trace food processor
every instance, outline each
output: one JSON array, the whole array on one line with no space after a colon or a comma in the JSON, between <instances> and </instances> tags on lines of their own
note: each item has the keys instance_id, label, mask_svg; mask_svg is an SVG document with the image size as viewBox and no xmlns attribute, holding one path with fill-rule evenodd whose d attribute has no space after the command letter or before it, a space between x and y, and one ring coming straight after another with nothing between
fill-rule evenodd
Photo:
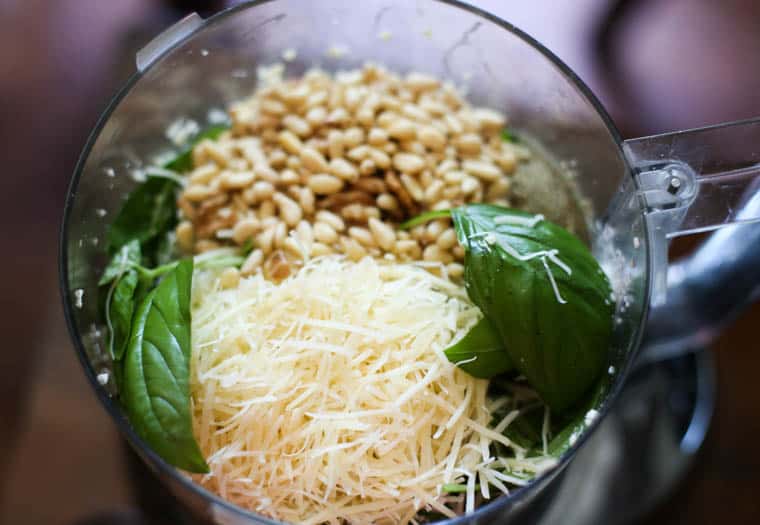
<instances>
[{"instance_id":1,"label":"food processor","mask_svg":"<svg viewBox=\"0 0 760 525\"><path fill-rule=\"evenodd\" d=\"M586 428L555 467L521 488L449 523L628 523L657 502L680 478L702 442L713 410L714 386L711 356L703 349L760 290L760 224L760 193L755 191L760 168L760 119L623 141L603 107L577 76L546 48L512 25L476 8L448 0L366 0L359 5L341 0L267 0L243 3L206 20L190 14L150 42L136 56L137 71L105 111L83 150L67 196L60 245L61 288L68 326L86 375L118 428L160 482L181 503L178 512L187 523L260 524L277 522L234 506L197 485L157 456L134 432L114 396L97 280L106 262L105 231L127 193L137 184L133 175L155 159L178 148L166 132L170 125L180 121L206 125L220 122L229 103L251 94L256 87L258 68L281 62L287 77L298 76L314 65L330 71L353 69L370 60L399 72L419 71L440 77L462 88L472 103L502 110L520 135L533 138L550 153L556 166L573 179L590 210L590 241L595 255L610 276L616 295L615 329L602 399ZM717 230L689 259L668 265L668 241L675 236Z\"/></svg>"}]
</instances>

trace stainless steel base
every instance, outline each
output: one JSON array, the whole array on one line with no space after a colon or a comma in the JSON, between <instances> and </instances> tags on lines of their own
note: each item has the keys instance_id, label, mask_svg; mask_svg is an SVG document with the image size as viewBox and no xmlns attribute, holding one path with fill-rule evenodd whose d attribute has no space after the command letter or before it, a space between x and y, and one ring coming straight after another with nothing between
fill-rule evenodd
<instances>
[{"instance_id":1,"label":"stainless steel base","mask_svg":"<svg viewBox=\"0 0 760 525\"><path fill-rule=\"evenodd\" d=\"M625 525L642 518L670 494L687 472L703 442L712 417L715 395L714 364L709 350L696 350L682 357L648 365L638 370L629 380L610 414L568 467L559 492L542 523L584 525Z\"/></svg>"}]
</instances>

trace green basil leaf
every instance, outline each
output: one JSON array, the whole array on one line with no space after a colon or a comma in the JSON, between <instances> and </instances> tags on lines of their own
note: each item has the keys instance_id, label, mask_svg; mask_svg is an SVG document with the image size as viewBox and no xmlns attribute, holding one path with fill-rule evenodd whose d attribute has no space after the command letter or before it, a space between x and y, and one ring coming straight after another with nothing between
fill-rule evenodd
<instances>
[{"instance_id":1,"label":"green basil leaf","mask_svg":"<svg viewBox=\"0 0 760 525\"><path fill-rule=\"evenodd\" d=\"M607 361L614 309L609 282L591 253L580 240L559 226L544 220L535 221L532 214L487 204L471 204L451 210L459 242L466 251L464 279L469 296L500 334L504 346L512 361L542 398L553 410L561 412L576 404L600 376ZM572 271L570 275L549 257L539 255L556 249L556 257Z\"/></svg>"},{"instance_id":2,"label":"green basil leaf","mask_svg":"<svg viewBox=\"0 0 760 525\"><path fill-rule=\"evenodd\" d=\"M588 416L599 406L606 395L608 390L608 383L602 378L581 405L571 413L562 427L548 444L548 451L550 455L558 458L575 443L578 438L595 419Z\"/></svg>"},{"instance_id":3,"label":"green basil leaf","mask_svg":"<svg viewBox=\"0 0 760 525\"><path fill-rule=\"evenodd\" d=\"M161 281L143 300L134 315L132 330L124 361L124 373L121 397L130 420L138 435L142 438L165 460L175 466L191 472L208 472L208 467L194 438L190 410L190 395L189 382L191 342L191 326L190 305L193 259L185 259L163 277Z\"/></svg>"},{"instance_id":4,"label":"green basil leaf","mask_svg":"<svg viewBox=\"0 0 760 525\"><path fill-rule=\"evenodd\" d=\"M206 129L200 133L186 146L182 150L177 157L163 166L165 168L180 173L186 172L193 169L192 152L193 147L199 142L204 139L215 140L225 131L229 129L229 125L222 124L213 126Z\"/></svg>"},{"instance_id":5,"label":"green basil leaf","mask_svg":"<svg viewBox=\"0 0 760 525\"><path fill-rule=\"evenodd\" d=\"M509 130L505 128L501 132L501 137L503 141L514 143L518 143L519 142L519 138L514 133Z\"/></svg>"},{"instance_id":6,"label":"green basil leaf","mask_svg":"<svg viewBox=\"0 0 760 525\"><path fill-rule=\"evenodd\" d=\"M113 253L128 242L136 240L143 245L170 229L176 221L176 212L175 191L177 187L176 183L170 179L153 177L136 188L128 197L110 227L108 233L108 240L109 250Z\"/></svg>"},{"instance_id":7,"label":"green basil leaf","mask_svg":"<svg viewBox=\"0 0 760 525\"><path fill-rule=\"evenodd\" d=\"M98 283L99 287L108 284L117 279L134 265L139 265L141 260L141 251L139 242L136 239L123 245L119 250L111 259L105 269Z\"/></svg>"},{"instance_id":8,"label":"green basil leaf","mask_svg":"<svg viewBox=\"0 0 760 525\"><path fill-rule=\"evenodd\" d=\"M440 218L449 218L451 215L451 210L446 209L444 210L434 210L423 213L399 225L399 229L404 230L410 229L421 224L423 224L432 220Z\"/></svg>"},{"instance_id":9,"label":"green basil leaf","mask_svg":"<svg viewBox=\"0 0 760 525\"><path fill-rule=\"evenodd\" d=\"M462 339L444 351L448 359L474 377L483 378L490 378L497 374L506 372L514 368L513 364L503 345L500 335L486 318L481 318ZM474 361L468 361L474 358Z\"/></svg>"},{"instance_id":10,"label":"green basil leaf","mask_svg":"<svg viewBox=\"0 0 760 525\"><path fill-rule=\"evenodd\" d=\"M143 265L149 267L165 265L180 258L177 250L175 234L171 227L169 230L157 236L146 243L144 248ZM174 226L174 220L171 225Z\"/></svg>"},{"instance_id":11,"label":"green basil leaf","mask_svg":"<svg viewBox=\"0 0 760 525\"><path fill-rule=\"evenodd\" d=\"M111 329L110 348L111 354L115 360L120 360L123 356L130 333L131 323L135 305L135 293L138 283L138 274L136 270L129 270L120 277L111 295L110 303L107 306Z\"/></svg>"}]
</instances>

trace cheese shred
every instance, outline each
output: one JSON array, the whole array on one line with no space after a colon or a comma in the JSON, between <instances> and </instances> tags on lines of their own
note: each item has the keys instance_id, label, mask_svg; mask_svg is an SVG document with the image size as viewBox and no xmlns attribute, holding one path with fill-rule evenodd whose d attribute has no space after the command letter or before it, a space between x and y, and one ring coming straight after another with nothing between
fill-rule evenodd
<instances>
[{"instance_id":1,"label":"cheese shred","mask_svg":"<svg viewBox=\"0 0 760 525\"><path fill-rule=\"evenodd\" d=\"M471 513L480 498L499 495L486 487L506 493L504 466L515 460L530 465L532 460L500 433L516 416L512 414L495 429L489 428L492 416L486 394L489 381L475 378L448 361L442 350L465 334L482 316L461 288L414 265L388 264L368 258L355 263L332 255L311 260L294 275L277 285L258 274L242 280L235 289L221 289L217 271L197 269L193 281L191 392L195 433L210 468L209 474L193 476L197 482L240 507L290 523L406 523L419 521L418 512L427 510L453 516L457 507ZM442 493L442 485L456 481L466 484L465 495ZM508 457L491 457L495 442Z\"/></svg>"}]
</instances>

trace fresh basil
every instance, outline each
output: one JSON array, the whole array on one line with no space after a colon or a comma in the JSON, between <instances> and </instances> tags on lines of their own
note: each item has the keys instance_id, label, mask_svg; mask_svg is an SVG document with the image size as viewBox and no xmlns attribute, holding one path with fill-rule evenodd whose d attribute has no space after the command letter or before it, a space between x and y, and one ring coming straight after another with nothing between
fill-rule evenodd
<instances>
[{"instance_id":1,"label":"fresh basil","mask_svg":"<svg viewBox=\"0 0 760 525\"><path fill-rule=\"evenodd\" d=\"M109 250L112 254L129 241L138 240L142 246L146 262L153 264L162 264L161 256L167 253L167 245L163 236L176 225L176 198L177 182L171 178L161 177L150 177L130 193L110 227L107 236ZM200 133L172 160L164 164L163 168L180 173L193 169L192 149L200 140L218 138L230 125L217 125L208 128Z\"/></svg>"},{"instance_id":2,"label":"fresh basil","mask_svg":"<svg viewBox=\"0 0 760 525\"><path fill-rule=\"evenodd\" d=\"M506 142L517 143L519 142L519 139L516 134L515 134L506 128L502 130L501 135L502 140Z\"/></svg>"},{"instance_id":3,"label":"fresh basil","mask_svg":"<svg viewBox=\"0 0 760 525\"><path fill-rule=\"evenodd\" d=\"M110 324L110 335L109 346L112 357L117 360L122 358L130 333L131 325L135 304L135 293L139 280L137 270L128 270L116 283L107 305Z\"/></svg>"},{"instance_id":4,"label":"fresh basil","mask_svg":"<svg viewBox=\"0 0 760 525\"><path fill-rule=\"evenodd\" d=\"M202 140L206 139L213 140L217 139L223 132L229 129L229 125L223 124L209 127L200 133L186 146L182 150L177 157L163 166L165 168L180 173L193 169L192 150L195 145Z\"/></svg>"},{"instance_id":5,"label":"fresh basil","mask_svg":"<svg viewBox=\"0 0 760 525\"><path fill-rule=\"evenodd\" d=\"M609 282L591 253L579 239L557 225L524 212L486 204L471 204L450 210L459 241L466 251L464 279L469 296L499 333L506 351L517 368L553 410L561 412L576 404L599 377L606 363L612 330L613 307Z\"/></svg>"},{"instance_id":6,"label":"fresh basil","mask_svg":"<svg viewBox=\"0 0 760 525\"><path fill-rule=\"evenodd\" d=\"M108 233L108 246L111 253L115 252L128 242L136 240L143 246L168 230L173 227L176 221L176 210L175 193L177 185L173 180L157 177L151 177L131 192L110 227Z\"/></svg>"},{"instance_id":7,"label":"fresh basil","mask_svg":"<svg viewBox=\"0 0 760 525\"><path fill-rule=\"evenodd\" d=\"M456 343L445 350L447 358L471 375L480 378L490 378L498 374L506 372L515 367L505 349L499 334L487 319L481 318L468 332L465 336Z\"/></svg>"},{"instance_id":8,"label":"fresh basil","mask_svg":"<svg viewBox=\"0 0 760 525\"><path fill-rule=\"evenodd\" d=\"M111 259L105 269L98 283L99 286L103 286L116 280L124 274L129 269L136 265L139 265L141 261L141 250L139 241L133 240L123 245L119 250Z\"/></svg>"},{"instance_id":9,"label":"fresh basil","mask_svg":"<svg viewBox=\"0 0 760 525\"><path fill-rule=\"evenodd\" d=\"M163 277L159 284L147 295L135 312L129 341L124 358L123 384L121 391L121 398L131 423L138 435L143 439L165 460L175 466L191 472L208 472L208 467L194 438L190 410L190 394L189 383L191 344L191 322L190 305L193 259L185 259Z\"/></svg>"}]
</instances>

